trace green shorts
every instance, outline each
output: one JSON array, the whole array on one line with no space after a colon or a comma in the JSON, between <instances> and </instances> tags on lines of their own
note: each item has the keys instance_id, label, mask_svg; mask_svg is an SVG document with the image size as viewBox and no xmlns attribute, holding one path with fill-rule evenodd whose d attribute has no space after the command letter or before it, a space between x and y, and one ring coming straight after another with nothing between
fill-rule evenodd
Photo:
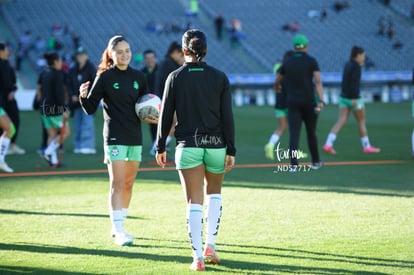
<instances>
[{"instance_id":1,"label":"green shorts","mask_svg":"<svg viewBox=\"0 0 414 275\"><path fill-rule=\"evenodd\" d=\"M63 115L53 116L51 116L41 115L42 123L43 121L44 128L48 129L49 128L61 128L63 125Z\"/></svg>"},{"instance_id":2,"label":"green shorts","mask_svg":"<svg viewBox=\"0 0 414 275\"><path fill-rule=\"evenodd\" d=\"M364 108L364 103L362 98L355 99L351 99L340 97L339 98L339 107L342 108L348 108L352 110L360 110ZM354 107L353 102L353 100L356 100L357 102L357 103Z\"/></svg>"},{"instance_id":3,"label":"green shorts","mask_svg":"<svg viewBox=\"0 0 414 275\"><path fill-rule=\"evenodd\" d=\"M175 157L176 168L177 170L194 168L204 163L206 170L212 173L219 174L225 172L225 166L226 148L201 148L185 147L183 148L176 148Z\"/></svg>"},{"instance_id":4,"label":"green shorts","mask_svg":"<svg viewBox=\"0 0 414 275\"><path fill-rule=\"evenodd\" d=\"M288 109L286 108L282 109L276 108L275 111L275 116L276 118L280 118L287 117L288 113Z\"/></svg>"},{"instance_id":5,"label":"green shorts","mask_svg":"<svg viewBox=\"0 0 414 275\"><path fill-rule=\"evenodd\" d=\"M5 110L1 107L0 108L0 116L3 116L7 114Z\"/></svg>"},{"instance_id":6,"label":"green shorts","mask_svg":"<svg viewBox=\"0 0 414 275\"><path fill-rule=\"evenodd\" d=\"M106 145L105 144L104 149L105 154L104 163L108 164L113 161L134 161L141 162L142 158L142 147L141 145L137 146L117 145Z\"/></svg>"}]
</instances>

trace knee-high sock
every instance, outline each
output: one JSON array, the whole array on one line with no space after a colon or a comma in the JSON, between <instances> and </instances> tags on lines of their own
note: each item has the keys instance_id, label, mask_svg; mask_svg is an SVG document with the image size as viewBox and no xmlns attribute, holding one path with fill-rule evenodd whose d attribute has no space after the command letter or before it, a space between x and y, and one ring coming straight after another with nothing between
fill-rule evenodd
<instances>
[{"instance_id":1,"label":"knee-high sock","mask_svg":"<svg viewBox=\"0 0 414 275\"><path fill-rule=\"evenodd\" d=\"M187 207L187 226L189 237L193 251L193 255L194 259L203 258L202 251L202 236L203 222L202 205L198 204L189 204Z\"/></svg>"},{"instance_id":2,"label":"knee-high sock","mask_svg":"<svg viewBox=\"0 0 414 275\"><path fill-rule=\"evenodd\" d=\"M45 150L45 154L47 155L51 155L53 152L57 152L56 151L60 146L60 145L57 139L56 138L52 140Z\"/></svg>"},{"instance_id":3,"label":"knee-high sock","mask_svg":"<svg viewBox=\"0 0 414 275\"><path fill-rule=\"evenodd\" d=\"M0 162L4 162L5 161L5 157L7 153L10 143L10 138L3 136L1 136L0 139Z\"/></svg>"},{"instance_id":4,"label":"knee-high sock","mask_svg":"<svg viewBox=\"0 0 414 275\"><path fill-rule=\"evenodd\" d=\"M209 194L211 195L207 195L207 207L206 220L207 224L206 239L206 245L214 249L216 238L218 234L219 227L222 213L222 207L221 194Z\"/></svg>"},{"instance_id":5,"label":"knee-high sock","mask_svg":"<svg viewBox=\"0 0 414 275\"><path fill-rule=\"evenodd\" d=\"M111 224L112 222L112 228L114 228L116 232L122 232L123 230L123 222L124 220L122 210L112 210L110 214Z\"/></svg>"}]
</instances>

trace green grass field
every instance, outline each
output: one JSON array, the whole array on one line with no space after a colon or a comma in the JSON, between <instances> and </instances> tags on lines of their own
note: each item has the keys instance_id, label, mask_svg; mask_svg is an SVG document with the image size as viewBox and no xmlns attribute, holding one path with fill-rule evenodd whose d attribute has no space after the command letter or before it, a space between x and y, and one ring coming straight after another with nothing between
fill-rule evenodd
<instances>
[{"instance_id":1,"label":"green grass field","mask_svg":"<svg viewBox=\"0 0 414 275\"><path fill-rule=\"evenodd\" d=\"M272 107L245 107L235 108L237 132L237 168L227 175L223 190L223 217L216 247L223 262L217 266L207 266L206 270L218 274L414 274L414 162L411 158L411 133L414 127L410 103L392 104L367 104L367 124L372 144L382 149L381 154L363 154L353 117L340 133L335 146L338 153L335 157L320 152L326 165L318 171L304 171L296 173L274 172L281 163L264 159L263 148L275 126ZM97 113L97 137L99 154L91 156L79 156L72 153L72 142L68 139L64 159L67 167L59 169L38 171L36 167L43 163L35 152L40 143L39 114L32 112L23 112L19 143L29 151L25 156L10 156L6 159L19 177L0 174L0 274L192 274L187 268L191 262L191 251L185 227L185 204L176 170L157 171L148 169L154 167L153 158L147 154L150 146L148 128L144 125L144 169L137 178L126 228L138 237L133 247L117 247L109 235L110 226L107 207L108 180L102 162L101 135L102 115ZM328 106L320 115L318 130L320 147L337 117L337 106ZM301 150L308 152L305 136L301 136ZM288 148L288 133L281 140L281 147ZM67 174L46 174L50 172L62 172Z\"/></svg>"}]
</instances>

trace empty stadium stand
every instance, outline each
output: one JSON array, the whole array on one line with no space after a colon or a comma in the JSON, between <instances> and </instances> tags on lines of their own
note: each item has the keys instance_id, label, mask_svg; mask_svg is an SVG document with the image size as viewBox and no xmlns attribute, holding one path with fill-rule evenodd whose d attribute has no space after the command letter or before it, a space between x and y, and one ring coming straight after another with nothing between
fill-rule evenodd
<instances>
[{"instance_id":1,"label":"empty stadium stand","mask_svg":"<svg viewBox=\"0 0 414 275\"><path fill-rule=\"evenodd\" d=\"M34 37L40 35L46 38L50 35L52 26L57 23L80 35L82 45L88 49L91 59L97 63L109 37L118 33L125 34L131 42L134 51L142 51L148 48L155 49L160 60L172 40L180 40L182 32L165 34L146 30L147 22L164 23L175 23L180 26L185 26L190 19L192 26L203 29L207 34L209 46L208 62L230 74L238 73L242 74L271 73L274 62L281 57L284 51L291 48L293 33L282 31L281 26L286 23L295 21L299 22L299 32L306 34L310 40L310 53L318 58L322 72L340 72L347 59L351 46L357 44L366 48L368 54L375 63L373 70L384 71L406 71L412 69L414 56L414 27L392 10L375 1L351 0L349 8L337 13L332 8L333 0L308 1L304 0L254 0L223 1L219 0L200 0L200 15L190 18L186 16L185 8L187 0L153 0L149 1L139 0L69 0L11 0L1 6L1 14L16 37L28 30L32 31ZM227 23L232 19L239 19L242 23L243 40L240 47L232 48L226 35L224 41L218 41L215 37L213 19L218 12L225 17ZM378 18L392 16L397 36L404 44L400 50L393 50L392 45L393 41L376 35ZM326 21L308 17L310 11L319 12L324 7L329 13ZM70 35L63 35L58 37L64 44L64 51L73 51ZM399 1L402 9L407 9L410 1ZM36 55L32 54L31 59L37 59Z\"/></svg>"}]
</instances>

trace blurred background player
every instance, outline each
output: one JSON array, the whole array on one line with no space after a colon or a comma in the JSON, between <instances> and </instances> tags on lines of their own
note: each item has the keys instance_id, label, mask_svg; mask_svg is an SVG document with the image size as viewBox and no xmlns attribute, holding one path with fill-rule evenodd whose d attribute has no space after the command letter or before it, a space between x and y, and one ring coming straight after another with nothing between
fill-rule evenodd
<instances>
[{"instance_id":1,"label":"blurred background player","mask_svg":"<svg viewBox=\"0 0 414 275\"><path fill-rule=\"evenodd\" d=\"M145 66L141 70L144 74L146 78L148 87L148 91L152 93L155 93L155 86L156 76L158 69L157 59L155 51L151 50L152 49L148 49L143 52ZM157 129L157 124L149 123L150 132L152 141L152 147L150 151L150 155L155 155L155 145Z\"/></svg>"},{"instance_id":2,"label":"blurred background player","mask_svg":"<svg viewBox=\"0 0 414 275\"><path fill-rule=\"evenodd\" d=\"M96 67L89 61L87 52L83 47L79 47L76 51L76 55L75 56L76 62L73 67L69 71L69 79L68 83L69 89L70 105L73 117L74 131L74 154L96 154L95 137L95 132L94 115L87 115L82 109L79 102L79 88L81 83L88 82L93 83L96 75Z\"/></svg>"},{"instance_id":3,"label":"blurred background player","mask_svg":"<svg viewBox=\"0 0 414 275\"><path fill-rule=\"evenodd\" d=\"M225 171L230 171L234 166L236 150L234 143L234 124L231 95L228 78L224 73L206 64L203 59L207 53L207 42L204 33L198 30L187 30L182 37L183 50L186 63L179 69L169 75L166 86L162 109L159 122L156 161L163 168L167 162L166 143L174 117L176 112L177 120L175 135L177 142L175 157L176 166L186 199L187 207L187 224L193 255L193 262L189 268L198 272L205 269L204 262L216 264L220 261L215 251L215 242L220 222L222 208L221 199L221 188ZM207 229L205 247L203 252L202 246L204 182L207 202L207 209L206 213Z\"/></svg>"},{"instance_id":4,"label":"blurred background player","mask_svg":"<svg viewBox=\"0 0 414 275\"><path fill-rule=\"evenodd\" d=\"M47 146L43 153L44 158L48 161L49 165L53 167L58 167L59 163L58 150L61 146L66 138L70 135L70 130L66 121L69 115L65 102L65 76L62 70L62 61L57 53L49 53L44 56L47 61L48 67L40 76L39 82L41 90L37 96L40 97L40 109L42 121L48 135Z\"/></svg>"},{"instance_id":5,"label":"blurred background player","mask_svg":"<svg viewBox=\"0 0 414 275\"><path fill-rule=\"evenodd\" d=\"M278 127L271 136L268 142L265 146L265 157L273 161L274 157L274 150L275 146L285 131L287 126L287 117L288 113L287 106L287 100L284 81L281 81L281 87L280 92L276 92L275 115L278 122ZM284 62L293 55L294 51L290 50L284 54L283 58L283 62ZM279 73L280 66L275 70L277 75L278 71ZM274 88L275 92L276 90L275 86Z\"/></svg>"},{"instance_id":6,"label":"blurred background player","mask_svg":"<svg viewBox=\"0 0 414 275\"><path fill-rule=\"evenodd\" d=\"M364 49L358 46L352 46L350 57L344 68L342 80L342 89L339 101L339 116L338 120L331 130L323 147L324 151L331 154L337 154L333 147L334 142L340 130L346 123L349 117L351 111L352 111L357 121L363 149L363 152L368 153L377 153L381 150L371 145L368 137L365 120L365 113L364 102L360 95L361 68L364 64L365 58L365 53Z\"/></svg>"},{"instance_id":7,"label":"blurred background player","mask_svg":"<svg viewBox=\"0 0 414 275\"><path fill-rule=\"evenodd\" d=\"M0 128L3 132L0 137L0 169L8 173L12 173L13 169L9 167L7 163L5 162L5 158L9 148L11 140L15 132L15 128L11 120L3 107L3 98L4 97L0 96ZM1 70L0 79L0 86L2 94L3 90L7 88L4 84L8 81L7 75L4 74L3 68L4 64L3 58L0 61ZM6 45L4 43L0 43L0 48L1 52L7 51ZM1 53L2 56L5 53Z\"/></svg>"},{"instance_id":8,"label":"blurred background player","mask_svg":"<svg viewBox=\"0 0 414 275\"><path fill-rule=\"evenodd\" d=\"M316 132L318 113L324 106L322 84L319 66L315 58L308 54L308 40L306 36L299 34L294 37L293 42L295 53L287 61L282 64L275 86L277 92L281 92L281 84L284 79L287 93L288 113L289 139L289 148L292 171L296 171L298 164L300 133L302 122L304 122L306 129L308 146L311 154L312 162L311 169L319 169L322 165L319 155ZM320 102L316 103L315 96L315 88Z\"/></svg>"},{"instance_id":9,"label":"blurred background player","mask_svg":"<svg viewBox=\"0 0 414 275\"><path fill-rule=\"evenodd\" d=\"M16 142L20 126L20 119L18 106L14 96L17 89L16 79L16 75L14 70L12 66L10 65L9 60L10 53L8 47L5 43L0 43L0 96L2 97L3 107L8 116L11 120L15 128L15 133L11 139L7 154L18 154L20 155L25 154L25 150L16 144Z\"/></svg>"},{"instance_id":10,"label":"blurred background player","mask_svg":"<svg viewBox=\"0 0 414 275\"><path fill-rule=\"evenodd\" d=\"M173 71L177 69L184 63L184 59L182 51L181 46L178 42L174 41L169 45L164 60L160 64L156 76L155 89L155 93L162 99L164 91L165 82L169 74ZM171 140L174 135L174 127L176 119L174 119L172 123L171 131L166 141L166 145L168 146ZM151 150L152 153L155 153L156 145L154 141L153 147Z\"/></svg>"},{"instance_id":11,"label":"blurred background player","mask_svg":"<svg viewBox=\"0 0 414 275\"><path fill-rule=\"evenodd\" d=\"M110 184L108 200L112 228L110 233L116 245L132 245L134 236L127 233L124 229L124 223L127 217L128 210L132 195L133 186L142 158L142 136L141 123L135 112L135 104L140 96L144 95L147 91L147 84L144 74L140 71L133 69L130 65L132 55L129 42L122 36L114 36L109 41L107 47L103 52L96 79L88 93L90 82L83 83L80 87L80 103L85 112L89 114L95 113L102 100L104 121L103 131L105 159L108 170Z\"/></svg>"}]
</instances>

